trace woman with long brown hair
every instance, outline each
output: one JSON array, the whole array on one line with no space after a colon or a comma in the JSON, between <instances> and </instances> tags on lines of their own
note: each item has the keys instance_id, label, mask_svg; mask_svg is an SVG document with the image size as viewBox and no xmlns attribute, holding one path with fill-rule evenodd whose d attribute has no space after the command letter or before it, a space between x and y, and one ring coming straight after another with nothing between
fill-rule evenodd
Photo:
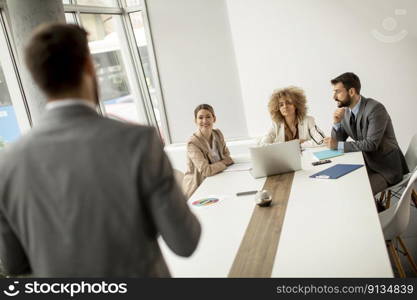
<instances>
[{"instance_id":1,"label":"woman with long brown hair","mask_svg":"<svg viewBox=\"0 0 417 300\"><path fill-rule=\"evenodd\" d=\"M230 154L225 142L224 137L220 130L213 128L216 118L213 108L207 104L201 104L195 108L194 113L195 122L197 126L197 131L192 135L187 144L187 169L183 181L183 189L187 197L190 197L193 193L206 177L214 175L224 170L229 165L233 164Z\"/></svg>"}]
</instances>

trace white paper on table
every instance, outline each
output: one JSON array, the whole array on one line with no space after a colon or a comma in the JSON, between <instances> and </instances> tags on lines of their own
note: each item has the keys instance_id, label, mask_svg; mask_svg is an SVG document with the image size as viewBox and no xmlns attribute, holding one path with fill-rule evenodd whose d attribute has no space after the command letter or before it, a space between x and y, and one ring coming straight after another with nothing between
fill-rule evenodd
<instances>
[{"instance_id":1,"label":"white paper on table","mask_svg":"<svg viewBox=\"0 0 417 300\"><path fill-rule=\"evenodd\" d=\"M223 172L243 171L247 171L251 169L252 169L252 163L248 162L244 162L246 163L236 163L231 165L226 168Z\"/></svg>"}]
</instances>

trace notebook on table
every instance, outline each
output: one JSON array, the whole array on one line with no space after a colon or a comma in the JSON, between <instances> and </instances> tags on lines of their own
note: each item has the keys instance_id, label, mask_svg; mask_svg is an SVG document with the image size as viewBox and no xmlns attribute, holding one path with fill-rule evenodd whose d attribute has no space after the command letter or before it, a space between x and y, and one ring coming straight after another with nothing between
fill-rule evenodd
<instances>
[{"instance_id":1,"label":"notebook on table","mask_svg":"<svg viewBox=\"0 0 417 300\"><path fill-rule=\"evenodd\" d=\"M324 170L309 176L311 178L332 179L336 179L349 173L363 166L362 164L337 164Z\"/></svg>"},{"instance_id":2,"label":"notebook on table","mask_svg":"<svg viewBox=\"0 0 417 300\"><path fill-rule=\"evenodd\" d=\"M326 159L342 155L345 153L339 151L333 150L323 150L325 151L313 152L314 156L320 160Z\"/></svg>"}]
</instances>

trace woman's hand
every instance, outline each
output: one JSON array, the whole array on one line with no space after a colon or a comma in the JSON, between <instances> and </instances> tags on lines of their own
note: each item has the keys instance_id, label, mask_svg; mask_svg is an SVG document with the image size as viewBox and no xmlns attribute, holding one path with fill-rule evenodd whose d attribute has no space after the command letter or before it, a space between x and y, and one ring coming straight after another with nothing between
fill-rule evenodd
<instances>
[{"instance_id":1,"label":"woman's hand","mask_svg":"<svg viewBox=\"0 0 417 300\"><path fill-rule=\"evenodd\" d=\"M232 159L229 157L226 158L221 161L227 166L228 166L234 163Z\"/></svg>"}]
</instances>

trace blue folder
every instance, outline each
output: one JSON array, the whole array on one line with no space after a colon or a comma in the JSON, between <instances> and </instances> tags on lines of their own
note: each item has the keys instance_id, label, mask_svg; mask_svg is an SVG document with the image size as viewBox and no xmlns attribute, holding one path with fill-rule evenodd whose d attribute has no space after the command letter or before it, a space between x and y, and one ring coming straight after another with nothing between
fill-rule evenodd
<instances>
[{"instance_id":1,"label":"blue folder","mask_svg":"<svg viewBox=\"0 0 417 300\"><path fill-rule=\"evenodd\" d=\"M326 159L342 155L345 153L339 151L333 150L323 150L325 151L314 152L313 154L320 160Z\"/></svg>"},{"instance_id":2,"label":"blue folder","mask_svg":"<svg viewBox=\"0 0 417 300\"><path fill-rule=\"evenodd\" d=\"M320 172L314 174L308 177L314 178L335 179L336 179L357 169L363 166L362 164L337 164Z\"/></svg>"}]
</instances>

